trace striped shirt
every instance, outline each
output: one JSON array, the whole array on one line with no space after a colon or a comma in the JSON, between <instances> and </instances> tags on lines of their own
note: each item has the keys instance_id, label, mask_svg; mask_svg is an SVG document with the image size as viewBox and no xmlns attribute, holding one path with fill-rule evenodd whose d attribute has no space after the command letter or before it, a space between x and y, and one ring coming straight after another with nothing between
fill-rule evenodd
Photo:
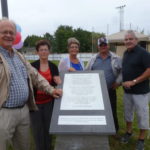
<instances>
[{"instance_id":1,"label":"striped shirt","mask_svg":"<svg viewBox=\"0 0 150 150\"><path fill-rule=\"evenodd\" d=\"M12 53L14 54L10 55L9 51L0 47L0 52L3 56L4 57L8 64L11 76L10 78L9 93L8 99L6 101L3 105L3 107L9 107L9 108L13 107L17 107L21 106L25 104L27 100L29 95L29 91L27 77L28 79L27 71L25 66L16 53Z\"/></svg>"}]
</instances>

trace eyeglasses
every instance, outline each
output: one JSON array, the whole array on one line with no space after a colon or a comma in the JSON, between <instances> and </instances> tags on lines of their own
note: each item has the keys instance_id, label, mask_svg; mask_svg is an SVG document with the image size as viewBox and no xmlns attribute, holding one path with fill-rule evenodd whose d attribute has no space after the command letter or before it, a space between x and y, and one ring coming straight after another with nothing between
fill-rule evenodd
<instances>
[{"instance_id":1,"label":"eyeglasses","mask_svg":"<svg viewBox=\"0 0 150 150\"><path fill-rule=\"evenodd\" d=\"M4 35L8 35L8 34L12 36L16 35L16 33L12 31L4 31L0 32L0 34Z\"/></svg>"},{"instance_id":2,"label":"eyeglasses","mask_svg":"<svg viewBox=\"0 0 150 150\"><path fill-rule=\"evenodd\" d=\"M70 46L71 49L75 49L73 48L77 49L80 47L77 46Z\"/></svg>"},{"instance_id":3,"label":"eyeglasses","mask_svg":"<svg viewBox=\"0 0 150 150\"><path fill-rule=\"evenodd\" d=\"M127 38L129 39L125 38L124 40L127 41L131 41L135 39L133 38Z\"/></svg>"},{"instance_id":4,"label":"eyeglasses","mask_svg":"<svg viewBox=\"0 0 150 150\"><path fill-rule=\"evenodd\" d=\"M44 52L49 52L49 49L40 49L37 51Z\"/></svg>"},{"instance_id":5,"label":"eyeglasses","mask_svg":"<svg viewBox=\"0 0 150 150\"><path fill-rule=\"evenodd\" d=\"M107 47L107 44L103 43L103 44L98 45L101 47Z\"/></svg>"}]
</instances>

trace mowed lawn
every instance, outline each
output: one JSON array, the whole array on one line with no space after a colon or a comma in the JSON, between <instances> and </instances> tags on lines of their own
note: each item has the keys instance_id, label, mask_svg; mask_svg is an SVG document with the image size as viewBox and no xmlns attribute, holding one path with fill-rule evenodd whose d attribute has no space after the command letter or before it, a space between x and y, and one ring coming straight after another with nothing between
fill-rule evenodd
<instances>
[{"instance_id":1,"label":"mowed lawn","mask_svg":"<svg viewBox=\"0 0 150 150\"><path fill-rule=\"evenodd\" d=\"M118 99L116 100L118 100L117 105L117 110L119 122L120 128L118 135L118 137L114 137L110 136L110 150L135 150L135 146L138 136L137 120L135 118L133 126L133 131L134 135L131 140L128 144L121 144L119 140L119 138L125 131L125 125L123 113L123 100L122 102L123 95L123 91L122 87L121 87L117 89L117 95ZM150 140L148 137L145 141L145 150L150 150ZM31 135L31 146L30 150L35 150L34 141L33 143L32 132ZM13 150L10 146L7 150ZM58 64L58 63L56 60L54 63ZM56 142L53 142L53 146L55 143ZM55 140L55 137L54 138Z\"/></svg>"},{"instance_id":2,"label":"mowed lawn","mask_svg":"<svg viewBox=\"0 0 150 150\"><path fill-rule=\"evenodd\" d=\"M137 120L135 118L133 126L133 132L134 134L131 140L128 144L121 144L118 139L111 137L110 138L110 144L111 150L135 150L135 145L137 141L139 131L138 128L137 124ZM121 86L119 89L117 89L118 104L117 109L119 110L117 110L119 122L120 128L118 135L121 136L123 133L124 135L125 129L125 124L123 112L123 100L122 102L123 94L123 90ZM150 130L148 135L147 133L147 137L145 141L145 150L150 150L150 140L148 136L150 134Z\"/></svg>"}]
</instances>

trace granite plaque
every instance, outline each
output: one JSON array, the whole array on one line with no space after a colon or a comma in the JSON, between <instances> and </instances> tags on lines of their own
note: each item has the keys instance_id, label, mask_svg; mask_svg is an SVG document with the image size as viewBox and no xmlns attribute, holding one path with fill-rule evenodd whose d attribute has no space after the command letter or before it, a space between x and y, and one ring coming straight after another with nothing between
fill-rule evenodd
<instances>
[{"instance_id":1,"label":"granite plaque","mask_svg":"<svg viewBox=\"0 0 150 150\"><path fill-rule=\"evenodd\" d=\"M104 110L104 105L102 97L100 82L99 74L97 73L90 74L88 73L81 74L77 73L79 74L65 74L64 78L63 93L63 97L62 95L60 110Z\"/></svg>"},{"instance_id":2,"label":"granite plaque","mask_svg":"<svg viewBox=\"0 0 150 150\"><path fill-rule=\"evenodd\" d=\"M65 134L80 134L85 135L83 134L90 135L88 134L99 135L107 135L114 134L115 130L113 118L110 103L107 89L103 71L81 71L79 72L66 72L61 74L62 84L62 85L58 86L63 89L63 95L60 99L56 99L55 101L50 128L50 134L54 134L58 135Z\"/></svg>"}]
</instances>

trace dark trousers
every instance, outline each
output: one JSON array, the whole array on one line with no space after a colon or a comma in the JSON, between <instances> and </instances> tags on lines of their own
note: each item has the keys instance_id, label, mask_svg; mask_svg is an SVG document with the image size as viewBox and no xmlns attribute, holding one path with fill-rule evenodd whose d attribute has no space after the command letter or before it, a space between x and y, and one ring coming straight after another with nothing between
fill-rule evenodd
<instances>
[{"instance_id":1,"label":"dark trousers","mask_svg":"<svg viewBox=\"0 0 150 150\"><path fill-rule=\"evenodd\" d=\"M51 140L52 140L49 134L50 120L51 120L53 105L53 101L50 102L45 104L39 104L37 105L39 109L39 110L35 112L31 112L30 114L31 118L31 126L33 133L34 138L36 147L36 150L50 150L51 144Z\"/></svg>"},{"instance_id":2,"label":"dark trousers","mask_svg":"<svg viewBox=\"0 0 150 150\"><path fill-rule=\"evenodd\" d=\"M112 111L113 116L116 130L116 133L119 129L119 127L117 113L117 101L116 90L112 89L109 89L108 91L111 105Z\"/></svg>"}]
</instances>

